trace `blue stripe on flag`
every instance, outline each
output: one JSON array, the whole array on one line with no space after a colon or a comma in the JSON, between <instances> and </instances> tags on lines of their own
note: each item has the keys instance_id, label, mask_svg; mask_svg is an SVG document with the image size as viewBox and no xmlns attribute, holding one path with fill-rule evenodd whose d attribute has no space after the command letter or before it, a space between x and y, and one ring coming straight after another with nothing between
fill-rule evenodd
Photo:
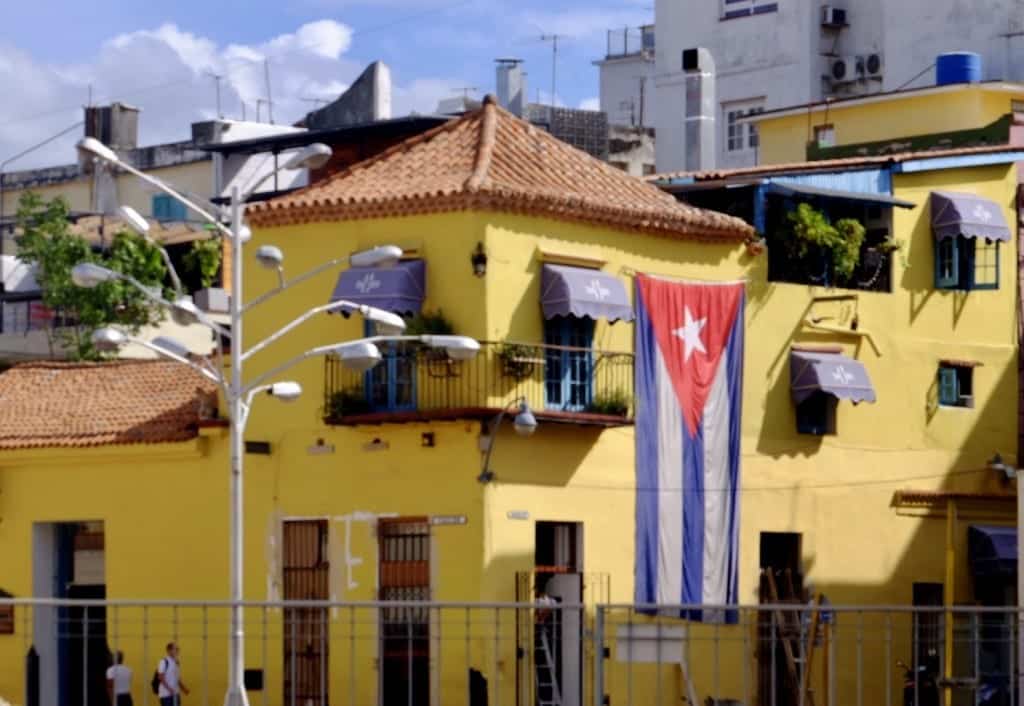
<instances>
[{"instance_id":1,"label":"blue stripe on flag","mask_svg":"<svg viewBox=\"0 0 1024 706\"><path fill-rule=\"evenodd\" d=\"M680 601L685 604L702 604L704 573L703 569L704 549L705 510L704 505L704 443L702 422L697 428L695 436L691 438L684 425L684 442L682 483L683 503L683 594ZM700 616L698 611L692 618L699 620Z\"/></svg>"},{"instance_id":2,"label":"blue stripe on flag","mask_svg":"<svg viewBox=\"0 0 1024 706\"><path fill-rule=\"evenodd\" d=\"M658 434L641 434L636 437L636 532L635 603L657 603L658 563L658 446ZM637 393L636 426L649 429L658 429L656 378L658 348L654 332L638 286L636 292L637 323L636 327L636 387Z\"/></svg>"},{"instance_id":3,"label":"blue stripe on flag","mask_svg":"<svg viewBox=\"0 0 1024 706\"><path fill-rule=\"evenodd\" d=\"M745 342L745 296L739 299L735 322L726 349L731 413L729 437L730 455L729 475L730 479L730 536L729 540L730 552L730 584L728 592L728 603L733 604L738 603L739 527L740 497L741 420L742 413L744 346ZM738 623L738 615L736 611L727 611L726 622L733 624Z\"/></svg>"}]
</instances>

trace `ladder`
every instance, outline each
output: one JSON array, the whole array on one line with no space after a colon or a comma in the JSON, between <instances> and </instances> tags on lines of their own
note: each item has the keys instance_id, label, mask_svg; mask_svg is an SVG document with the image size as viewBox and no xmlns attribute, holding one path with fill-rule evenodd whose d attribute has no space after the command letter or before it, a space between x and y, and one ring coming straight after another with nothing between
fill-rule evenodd
<instances>
[{"instance_id":1,"label":"ladder","mask_svg":"<svg viewBox=\"0 0 1024 706\"><path fill-rule=\"evenodd\" d=\"M557 680L556 668L554 662L548 637L548 626L537 626L540 646L535 651L536 690L537 694L537 706L561 706L562 702Z\"/></svg>"}]
</instances>

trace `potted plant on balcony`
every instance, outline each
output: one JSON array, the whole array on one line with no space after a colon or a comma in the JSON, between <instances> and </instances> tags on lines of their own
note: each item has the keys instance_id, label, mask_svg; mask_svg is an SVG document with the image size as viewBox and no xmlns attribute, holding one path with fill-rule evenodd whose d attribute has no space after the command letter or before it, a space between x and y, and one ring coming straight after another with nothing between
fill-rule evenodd
<instances>
[{"instance_id":1,"label":"potted plant on balcony","mask_svg":"<svg viewBox=\"0 0 1024 706\"><path fill-rule=\"evenodd\" d=\"M830 269L834 281L844 281L849 279L856 269L860 261L862 247L866 233L864 225L855 219L845 218L831 223L825 213L806 203L800 203L796 209L787 214L787 220L791 227L794 238L790 238L792 254L797 258L809 263L818 258L824 258L826 262L826 272Z\"/></svg>"},{"instance_id":2,"label":"potted plant on balcony","mask_svg":"<svg viewBox=\"0 0 1024 706\"><path fill-rule=\"evenodd\" d=\"M544 363L544 358L538 347L520 343L504 343L498 351L498 356L501 362L503 374L517 381L521 381L531 376L536 366Z\"/></svg>"},{"instance_id":3,"label":"potted plant on balcony","mask_svg":"<svg viewBox=\"0 0 1024 706\"><path fill-rule=\"evenodd\" d=\"M407 321L405 334L413 336L418 335L449 335L454 333L454 326L447 320L442 311L439 309L433 312L423 310ZM434 377L456 377L459 372L459 361L452 360L443 349L434 349L428 348L420 354L427 364L427 373Z\"/></svg>"},{"instance_id":4,"label":"potted plant on balcony","mask_svg":"<svg viewBox=\"0 0 1024 706\"><path fill-rule=\"evenodd\" d=\"M625 392L621 390L614 390L607 393L596 394L586 409L588 413L612 416L624 417L628 415L631 400L629 395Z\"/></svg>"},{"instance_id":5,"label":"potted plant on balcony","mask_svg":"<svg viewBox=\"0 0 1024 706\"><path fill-rule=\"evenodd\" d=\"M346 389L338 390L330 394L328 401L325 417L329 420L336 420L353 415L366 413L370 411L370 404L361 388L357 387L352 387Z\"/></svg>"}]
</instances>

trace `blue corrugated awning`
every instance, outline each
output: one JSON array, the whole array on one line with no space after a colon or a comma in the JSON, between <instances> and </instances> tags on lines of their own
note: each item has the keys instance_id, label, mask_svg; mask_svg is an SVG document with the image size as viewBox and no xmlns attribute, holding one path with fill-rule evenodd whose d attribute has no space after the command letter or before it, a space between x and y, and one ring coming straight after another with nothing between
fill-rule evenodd
<instances>
[{"instance_id":1,"label":"blue corrugated awning","mask_svg":"<svg viewBox=\"0 0 1024 706\"><path fill-rule=\"evenodd\" d=\"M832 395L840 399L848 399L855 403L876 401L876 395L866 369L859 361L837 353L797 350L793 350L790 357L791 393L794 401L798 404L819 391Z\"/></svg>"},{"instance_id":2,"label":"blue corrugated awning","mask_svg":"<svg viewBox=\"0 0 1024 706\"><path fill-rule=\"evenodd\" d=\"M894 207L907 208L914 208L917 204L896 198L888 194L851 191L832 189L806 184L774 179L765 186L767 192L788 195L798 195L813 196Z\"/></svg>"},{"instance_id":3,"label":"blue corrugated awning","mask_svg":"<svg viewBox=\"0 0 1024 706\"><path fill-rule=\"evenodd\" d=\"M974 194L954 192L934 191L931 194L931 216L933 233L936 240L960 236L979 238L1000 241L1009 241L1011 234L1002 210L995 202Z\"/></svg>"},{"instance_id":4,"label":"blue corrugated awning","mask_svg":"<svg viewBox=\"0 0 1024 706\"><path fill-rule=\"evenodd\" d=\"M420 311L425 297L425 262L421 260L402 261L391 267L379 267L373 268L353 267L341 273L331 297L330 301L345 300L376 307L388 311L400 313L416 313Z\"/></svg>"},{"instance_id":5,"label":"blue corrugated awning","mask_svg":"<svg viewBox=\"0 0 1024 706\"><path fill-rule=\"evenodd\" d=\"M598 270L550 264L544 264L542 272L541 302L545 318L550 319L556 316L567 316L605 318L611 321L622 320L631 321L634 317L625 286L616 276Z\"/></svg>"},{"instance_id":6,"label":"blue corrugated awning","mask_svg":"<svg viewBox=\"0 0 1024 706\"><path fill-rule=\"evenodd\" d=\"M1015 527L974 525L968 528L968 553L973 575L982 577L1015 575L1017 566L1017 531Z\"/></svg>"}]
</instances>

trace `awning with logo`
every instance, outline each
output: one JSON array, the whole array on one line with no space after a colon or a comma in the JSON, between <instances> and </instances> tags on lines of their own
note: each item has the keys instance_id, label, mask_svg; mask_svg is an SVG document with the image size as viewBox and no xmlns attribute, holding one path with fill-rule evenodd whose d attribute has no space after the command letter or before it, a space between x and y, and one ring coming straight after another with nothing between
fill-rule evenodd
<instances>
[{"instance_id":1,"label":"awning with logo","mask_svg":"<svg viewBox=\"0 0 1024 706\"><path fill-rule=\"evenodd\" d=\"M604 318L610 321L624 320L631 321L634 317L625 286L621 280L599 270L551 264L544 264L542 272L542 288L541 301L545 319L569 315L579 317Z\"/></svg>"},{"instance_id":2,"label":"awning with logo","mask_svg":"<svg viewBox=\"0 0 1024 706\"><path fill-rule=\"evenodd\" d=\"M353 267L341 272L330 301L345 300L376 307L385 310L398 313L416 313L420 311L425 297L425 261L417 259L402 261L391 267Z\"/></svg>"},{"instance_id":3,"label":"awning with logo","mask_svg":"<svg viewBox=\"0 0 1024 706\"><path fill-rule=\"evenodd\" d=\"M1009 241L1011 234L1002 209L998 204L990 200L973 194L956 192L932 191L931 196L931 218L933 233L936 240L961 236L999 241Z\"/></svg>"},{"instance_id":4,"label":"awning with logo","mask_svg":"<svg viewBox=\"0 0 1024 706\"><path fill-rule=\"evenodd\" d=\"M858 361L838 353L801 350L792 350L790 357L791 391L794 401L798 404L819 391L832 395L839 399L847 399L855 403L876 401L876 395L865 367Z\"/></svg>"},{"instance_id":5,"label":"awning with logo","mask_svg":"<svg viewBox=\"0 0 1024 706\"><path fill-rule=\"evenodd\" d=\"M972 573L977 577L1006 576L1015 574L1017 566L1017 531L1015 527L974 525L968 528L968 552Z\"/></svg>"}]
</instances>

